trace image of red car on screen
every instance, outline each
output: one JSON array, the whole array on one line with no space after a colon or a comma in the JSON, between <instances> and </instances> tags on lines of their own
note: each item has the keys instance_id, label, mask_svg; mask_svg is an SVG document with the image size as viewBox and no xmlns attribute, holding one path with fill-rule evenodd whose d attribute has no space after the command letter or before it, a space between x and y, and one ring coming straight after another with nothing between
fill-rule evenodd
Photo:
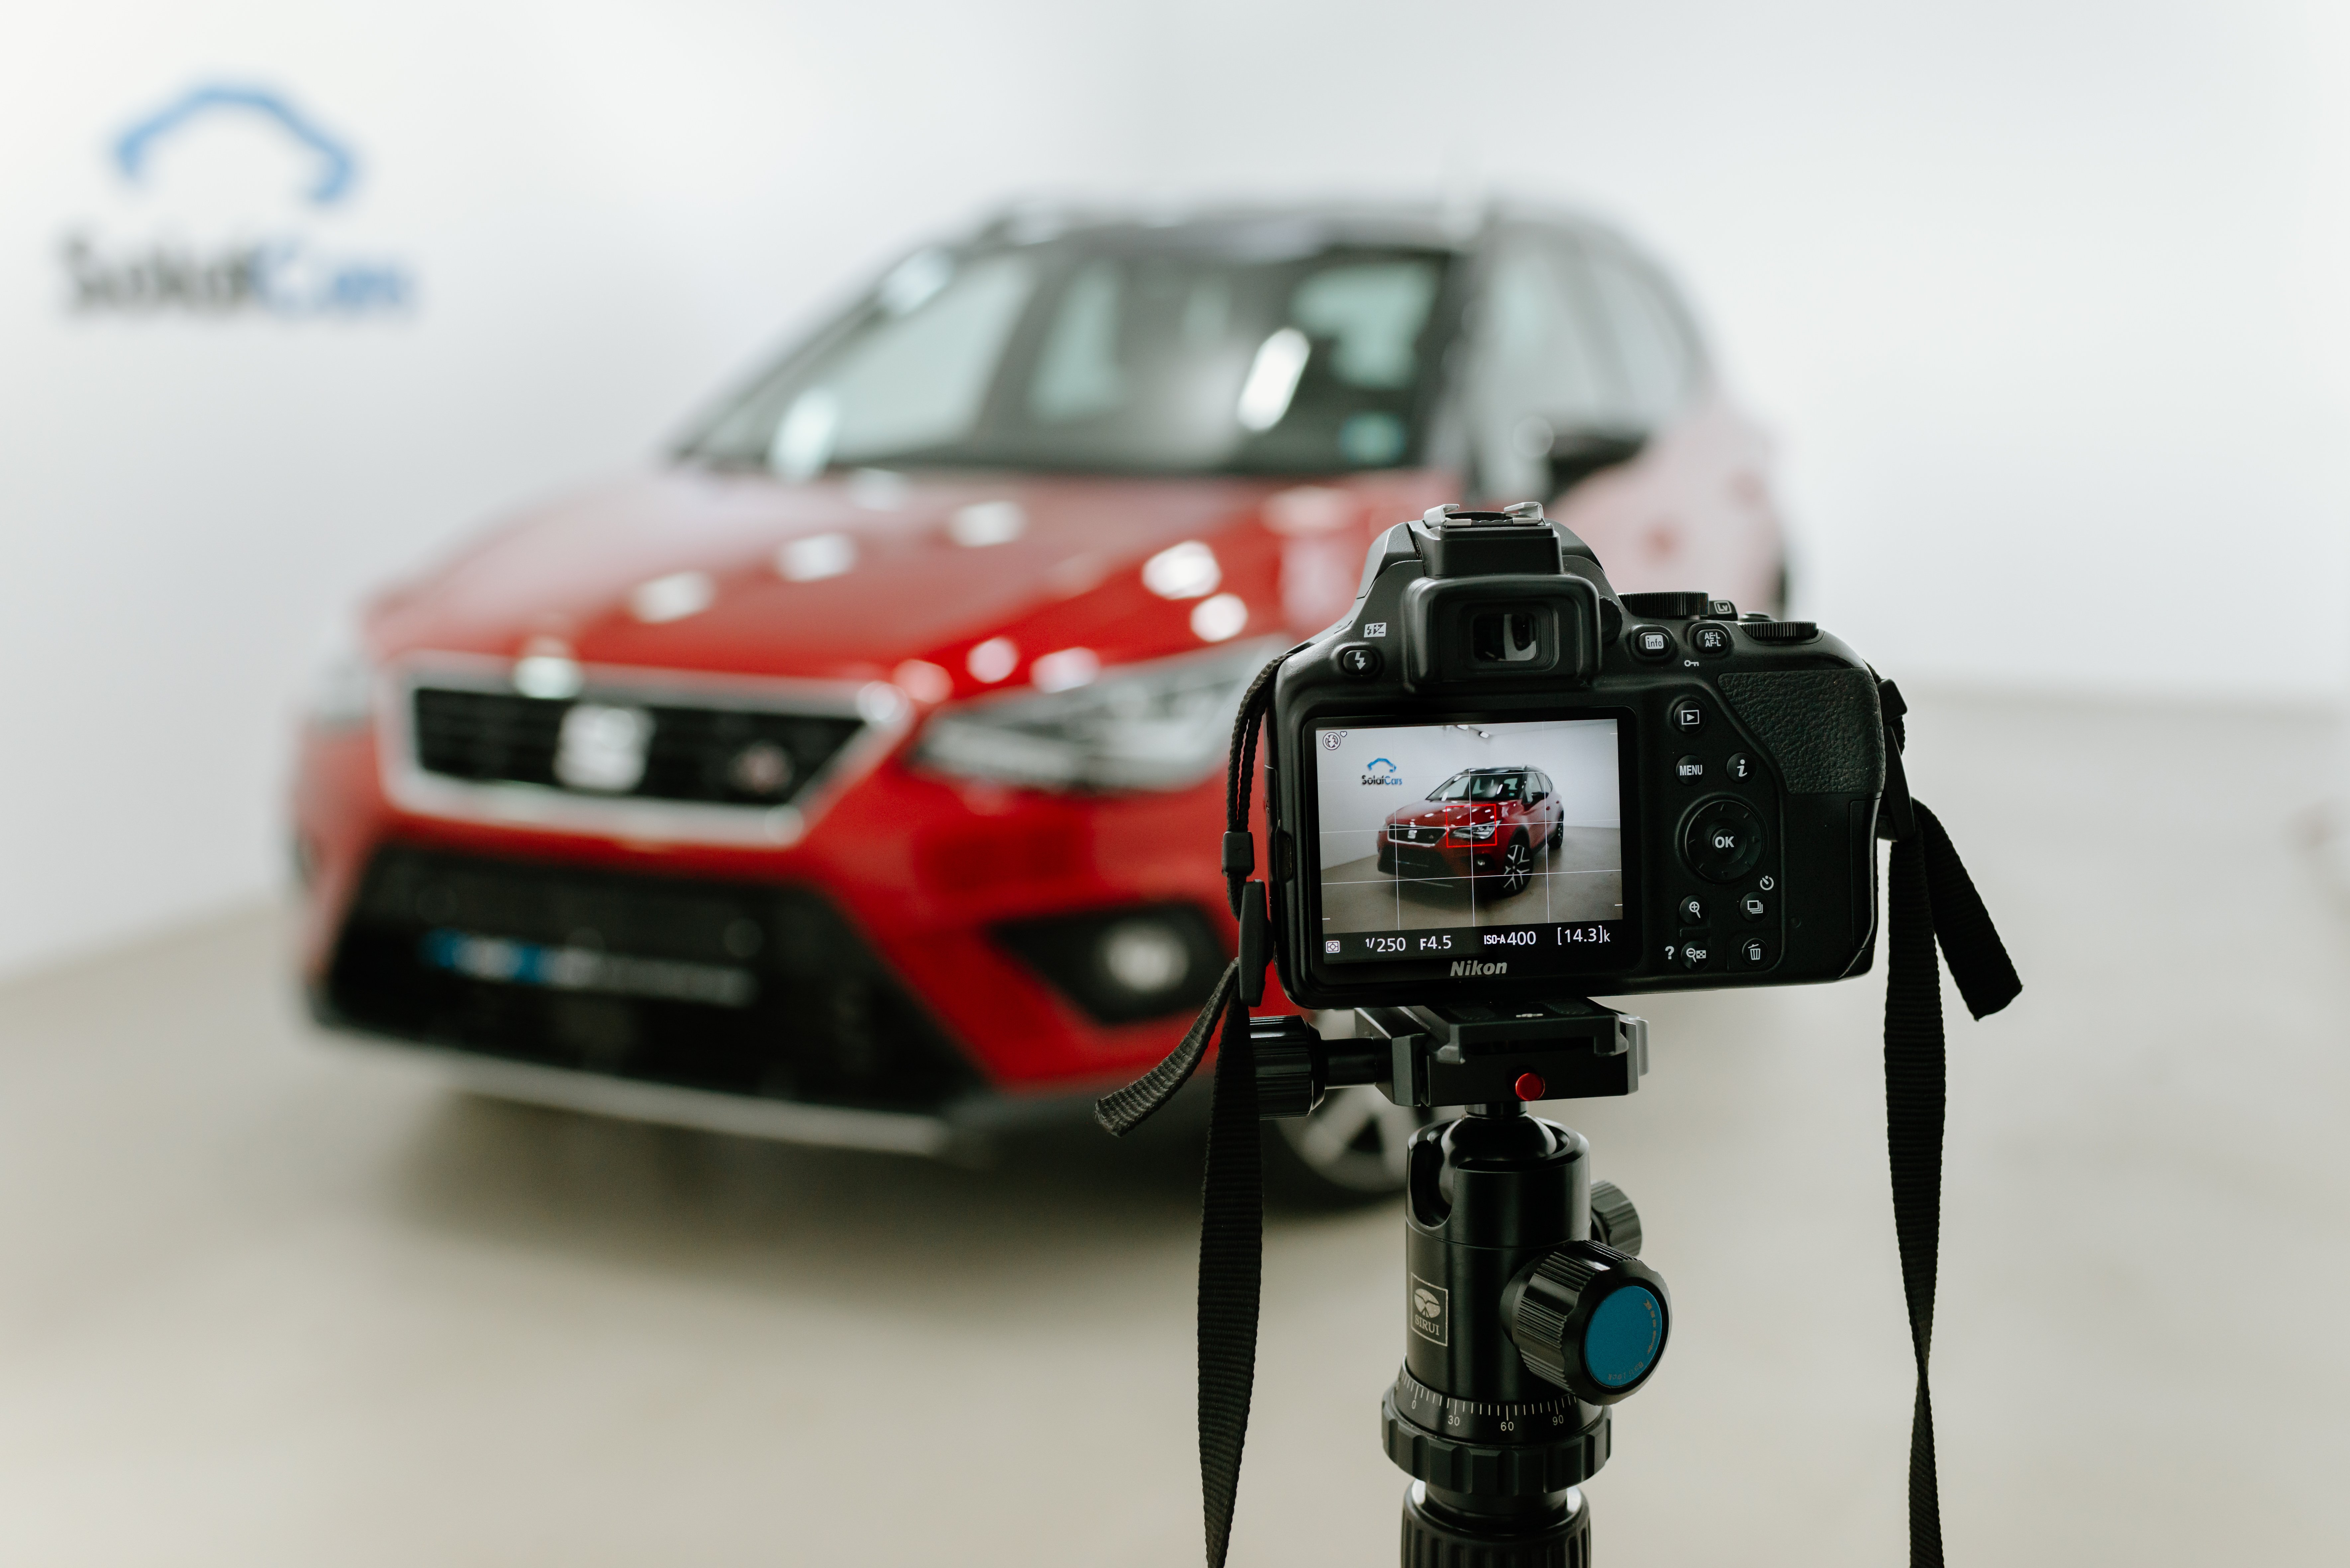
<instances>
[{"instance_id":1,"label":"image of red car on screen","mask_svg":"<svg viewBox=\"0 0 2350 1568\"><path fill-rule=\"evenodd\" d=\"M1378 869L1410 879L1480 879L1478 892L1489 898L1508 898L1524 891L1532 881L1537 852L1557 849L1564 832L1561 811L1548 776L1527 766L1466 769L1447 780L1422 801L1390 813L1378 836Z\"/></svg>"}]
</instances>

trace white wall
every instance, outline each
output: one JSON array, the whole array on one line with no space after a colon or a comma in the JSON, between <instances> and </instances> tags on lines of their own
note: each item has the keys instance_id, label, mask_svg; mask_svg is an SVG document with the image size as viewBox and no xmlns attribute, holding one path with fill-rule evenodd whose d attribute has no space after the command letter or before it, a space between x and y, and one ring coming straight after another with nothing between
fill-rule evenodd
<instances>
[{"instance_id":1,"label":"white wall","mask_svg":"<svg viewBox=\"0 0 2350 1568\"><path fill-rule=\"evenodd\" d=\"M2329 695L2342 684L2350 347L2350 35L2332 12L2284 4L1872 5L1216 4L1143 10L1052 0L986 5L381 4L332 6L114 0L0 19L0 651L11 674L0 764L0 968L16 966L257 889L275 877L286 720L311 655L356 595L517 500L644 460L691 407L780 332L905 239L1023 188L1137 194L1508 190L1581 198L1630 224L1694 286L1737 382L1781 431L1804 602L1899 675L2093 690ZM419 302L403 318L342 322L83 318L70 314L57 245L76 227L140 234L283 227L411 267ZM107 162L119 130L199 79L274 84L355 145L363 162L349 201L313 211L275 141L191 135L134 191Z\"/></svg>"}]
</instances>

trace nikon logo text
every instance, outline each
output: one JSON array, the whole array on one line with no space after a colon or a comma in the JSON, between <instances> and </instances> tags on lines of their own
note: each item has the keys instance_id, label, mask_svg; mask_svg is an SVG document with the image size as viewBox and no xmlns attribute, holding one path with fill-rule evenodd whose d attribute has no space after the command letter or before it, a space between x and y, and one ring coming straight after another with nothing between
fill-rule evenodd
<instances>
[{"instance_id":1,"label":"nikon logo text","mask_svg":"<svg viewBox=\"0 0 2350 1568\"><path fill-rule=\"evenodd\" d=\"M1449 971L1451 977L1469 977L1505 974L1509 964L1505 961L1454 961Z\"/></svg>"}]
</instances>

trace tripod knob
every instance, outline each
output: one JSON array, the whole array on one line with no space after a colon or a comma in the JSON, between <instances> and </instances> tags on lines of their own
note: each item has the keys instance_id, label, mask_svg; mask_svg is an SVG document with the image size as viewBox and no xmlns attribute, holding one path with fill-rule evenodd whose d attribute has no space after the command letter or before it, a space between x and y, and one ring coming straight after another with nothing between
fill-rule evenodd
<instances>
[{"instance_id":1,"label":"tripod knob","mask_svg":"<svg viewBox=\"0 0 2350 1568\"><path fill-rule=\"evenodd\" d=\"M1661 1278L1633 1255L1597 1241L1570 1242L1549 1252L1518 1273L1503 1290L1502 1304L1508 1331L1530 1370L1590 1403L1607 1405L1625 1398L1645 1383L1660 1358L1669 1327L1669 1296Z\"/></svg>"},{"instance_id":2,"label":"tripod knob","mask_svg":"<svg viewBox=\"0 0 2350 1568\"><path fill-rule=\"evenodd\" d=\"M1614 1182L1600 1180L1593 1182L1589 1196L1592 1238L1621 1252L1637 1256L1641 1249L1643 1235L1638 1212L1630 1199Z\"/></svg>"}]
</instances>

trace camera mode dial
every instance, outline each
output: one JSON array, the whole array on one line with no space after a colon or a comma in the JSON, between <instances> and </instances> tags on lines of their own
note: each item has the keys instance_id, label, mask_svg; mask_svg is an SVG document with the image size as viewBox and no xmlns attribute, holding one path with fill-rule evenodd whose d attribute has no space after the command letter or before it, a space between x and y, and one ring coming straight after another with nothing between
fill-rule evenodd
<instances>
[{"instance_id":1,"label":"camera mode dial","mask_svg":"<svg viewBox=\"0 0 2350 1568\"><path fill-rule=\"evenodd\" d=\"M1506 1326L1528 1368L1592 1404L1611 1404L1629 1396L1646 1382L1659 1360L1669 1328L1669 1297L1661 1278L1632 1254L1595 1241L1579 1241L1554 1249L1513 1279L1502 1295Z\"/></svg>"}]
</instances>

